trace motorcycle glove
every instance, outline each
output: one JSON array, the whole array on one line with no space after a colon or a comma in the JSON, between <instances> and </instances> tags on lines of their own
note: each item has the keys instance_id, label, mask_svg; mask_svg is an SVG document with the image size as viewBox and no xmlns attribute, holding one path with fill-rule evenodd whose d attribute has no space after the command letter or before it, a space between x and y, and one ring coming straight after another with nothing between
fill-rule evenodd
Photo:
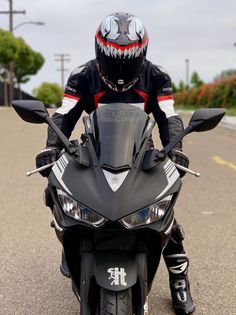
<instances>
[{"instance_id":1,"label":"motorcycle glove","mask_svg":"<svg viewBox=\"0 0 236 315\"><path fill-rule=\"evenodd\" d=\"M175 163L185 167L188 168L189 164L189 160L187 156L181 151L176 149L172 149L169 155L170 159ZM178 171L180 175L181 179L186 173L186 172L182 170L178 169Z\"/></svg>"},{"instance_id":2,"label":"motorcycle glove","mask_svg":"<svg viewBox=\"0 0 236 315\"><path fill-rule=\"evenodd\" d=\"M46 148L37 154L36 159L36 167L39 168L45 165L55 162L58 158L60 151L58 148L54 147L48 147ZM51 172L51 167L48 168L39 172L43 177L48 177L50 172Z\"/></svg>"}]
</instances>

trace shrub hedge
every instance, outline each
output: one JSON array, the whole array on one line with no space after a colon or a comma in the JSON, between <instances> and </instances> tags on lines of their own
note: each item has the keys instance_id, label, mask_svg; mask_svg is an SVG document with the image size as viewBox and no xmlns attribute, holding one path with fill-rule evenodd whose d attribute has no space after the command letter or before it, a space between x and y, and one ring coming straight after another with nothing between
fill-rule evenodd
<instances>
[{"instance_id":1,"label":"shrub hedge","mask_svg":"<svg viewBox=\"0 0 236 315\"><path fill-rule=\"evenodd\" d=\"M175 93L175 104L182 106L194 106L192 107L198 106L202 108L220 107L227 108L236 108L236 76L232 76L212 83L205 84L197 88L193 88L180 92Z\"/></svg>"}]
</instances>

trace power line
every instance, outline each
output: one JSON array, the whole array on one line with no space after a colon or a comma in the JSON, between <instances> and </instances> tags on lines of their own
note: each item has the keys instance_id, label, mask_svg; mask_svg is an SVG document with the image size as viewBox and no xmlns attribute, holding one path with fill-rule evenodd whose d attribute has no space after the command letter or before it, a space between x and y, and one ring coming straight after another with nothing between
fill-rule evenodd
<instances>
[{"instance_id":1,"label":"power line","mask_svg":"<svg viewBox=\"0 0 236 315\"><path fill-rule=\"evenodd\" d=\"M9 11L0 11L0 14L8 14L9 16L9 30L12 34L13 32L13 20L14 14L24 14L27 12L24 10L13 10L13 0L9 0ZM9 105L11 104L14 96L13 88L14 84L13 82L14 70L14 64L12 61L9 66L9 77L10 81L9 96Z\"/></svg>"},{"instance_id":2,"label":"power line","mask_svg":"<svg viewBox=\"0 0 236 315\"><path fill-rule=\"evenodd\" d=\"M8 14L9 16L9 31L12 32L13 32L13 18L14 14L26 14L26 11L24 10L13 10L13 0L8 0L9 2L9 10L7 11L0 11L0 14Z\"/></svg>"},{"instance_id":3,"label":"power line","mask_svg":"<svg viewBox=\"0 0 236 315\"><path fill-rule=\"evenodd\" d=\"M61 69L56 69L61 72L61 85L63 90L64 88L64 81L65 71L67 71L69 70L64 67L65 62L69 62L71 60L68 58L70 55L70 54L63 53L59 54L55 54L54 56L59 58L53 60L60 62L61 67L59 68Z\"/></svg>"}]
</instances>

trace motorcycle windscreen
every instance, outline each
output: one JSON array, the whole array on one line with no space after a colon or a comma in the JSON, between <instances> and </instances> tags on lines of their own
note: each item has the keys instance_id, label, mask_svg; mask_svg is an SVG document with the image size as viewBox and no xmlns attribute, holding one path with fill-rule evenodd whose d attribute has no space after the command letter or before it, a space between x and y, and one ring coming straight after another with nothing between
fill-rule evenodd
<instances>
[{"instance_id":1,"label":"motorcycle windscreen","mask_svg":"<svg viewBox=\"0 0 236 315\"><path fill-rule=\"evenodd\" d=\"M95 142L96 149L101 167L116 171L119 171L131 168L136 156L139 151L143 141L143 135L150 117L143 111L134 105L119 103L113 103L101 107L91 114L91 120L93 125Z\"/></svg>"}]
</instances>

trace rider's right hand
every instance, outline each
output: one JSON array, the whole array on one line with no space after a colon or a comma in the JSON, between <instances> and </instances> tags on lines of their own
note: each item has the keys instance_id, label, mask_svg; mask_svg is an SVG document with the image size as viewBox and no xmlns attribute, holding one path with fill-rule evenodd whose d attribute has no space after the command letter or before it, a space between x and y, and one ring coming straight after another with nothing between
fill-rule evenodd
<instances>
[{"instance_id":1,"label":"rider's right hand","mask_svg":"<svg viewBox=\"0 0 236 315\"><path fill-rule=\"evenodd\" d=\"M45 165L55 162L58 158L60 151L58 148L54 147L48 147L46 148L37 154L36 159L36 167L39 168ZM51 170L51 167L48 168L39 172L43 177L48 177Z\"/></svg>"}]
</instances>

